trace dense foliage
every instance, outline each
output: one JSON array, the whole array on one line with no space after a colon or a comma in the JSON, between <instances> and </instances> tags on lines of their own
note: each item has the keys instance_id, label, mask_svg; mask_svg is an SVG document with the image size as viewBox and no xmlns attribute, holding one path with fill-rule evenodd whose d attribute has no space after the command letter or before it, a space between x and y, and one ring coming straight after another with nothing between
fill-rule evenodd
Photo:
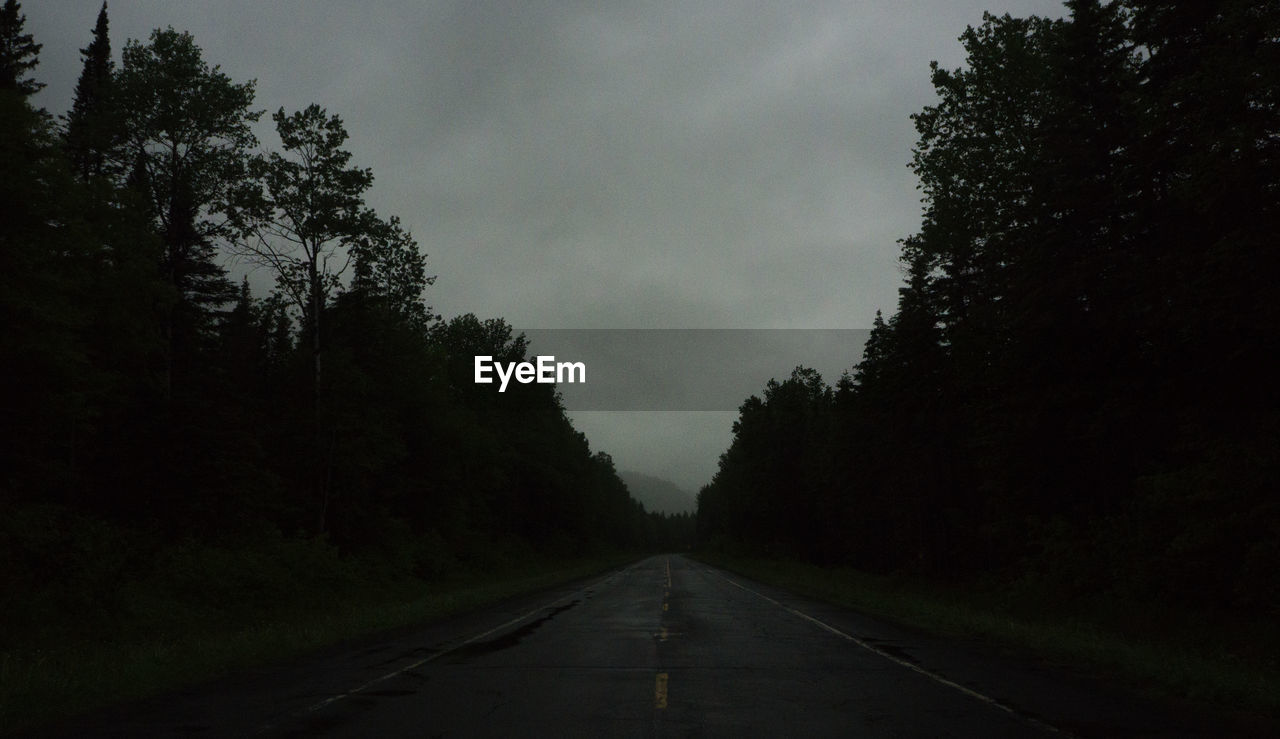
<instances>
[{"instance_id":1,"label":"dense foliage","mask_svg":"<svg viewBox=\"0 0 1280 739\"><path fill-rule=\"evenodd\" d=\"M39 47L24 30L19 5L9 0L0 15L0 339L5 401L0 416L0 582L9 639L22 639L22 620L110 607L125 586L171 565L230 599L247 595L234 579L283 568L299 584L323 577L338 557L359 560L387 576L425 579L537 555L564 557L638 550L683 537L666 529L691 526L648 514L629 496L608 455L592 451L547 385L513 386L503 395L470 381L472 353L522 360L528 347L505 322L466 315L443 323L422 300L431 279L417 244L396 218L382 218L363 202L373 173L349 166L342 120L317 106L274 116L284 151L256 155L254 83L237 83L206 61L191 35L169 28L125 45L118 70L111 58L105 5L86 49L74 105L61 122L30 104ZM276 277L276 291L263 298L230 280L223 265L231 254L252 258ZM223 555L192 555L217 550L238 565L197 572Z\"/></svg>"},{"instance_id":2,"label":"dense foliage","mask_svg":"<svg viewBox=\"0 0 1280 739\"><path fill-rule=\"evenodd\" d=\"M979 575L1037 579L1069 597L1102 593L1264 613L1280 608L1280 505L1275 493L1280 434L1276 381L1280 197L1280 6L1276 3L1072 0L1066 19L991 17L962 35L968 65L958 70L931 68L938 101L913 117L920 138L911 164L924 192L923 224L901 244L906 283L892 318L877 316L860 363L831 389L807 369L747 400L714 480L700 493L698 523L701 540L878 571L910 571L955 581Z\"/></svg>"}]
</instances>

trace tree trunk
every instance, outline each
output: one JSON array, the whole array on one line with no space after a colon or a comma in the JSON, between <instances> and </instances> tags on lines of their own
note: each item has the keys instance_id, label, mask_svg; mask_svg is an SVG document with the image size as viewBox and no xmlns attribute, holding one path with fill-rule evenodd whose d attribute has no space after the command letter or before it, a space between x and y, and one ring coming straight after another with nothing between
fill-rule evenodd
<instances>
[{"instance_id":1,"label":"tree trunk","mask_svg":"<svg viewBox=\"0 0 1280 739\"><path fill-rule=\"evenodd\" d=\"M329 503L329 493L328 476L326 472L327 462L323 441L323 432L321 420L321 315L323 307L320 280L316 258L312 257L308 266L308 274L311 303L311 344L313 359L312 390L312 422L314 459L312 464L314 493L319 503L319 510L316 531L317 536L323 536L327 527L327 511Z\"/></svg>"}]
</instances>

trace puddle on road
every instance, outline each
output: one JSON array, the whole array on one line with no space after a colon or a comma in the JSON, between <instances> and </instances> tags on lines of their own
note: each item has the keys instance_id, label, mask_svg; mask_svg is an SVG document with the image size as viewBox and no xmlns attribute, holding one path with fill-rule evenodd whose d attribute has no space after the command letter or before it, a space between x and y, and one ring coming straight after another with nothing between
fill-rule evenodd
<instances>
[{"instance_id":1,"label":"puddle on road","mask_svg":"<svg viewBox=\"0 0 1280 739\"><path fill-rule=\"evenodd\" d=\"M298 724L291 726L273 727L267 731L268 736L285 737L313 736L346 727L359 714L369 711L378 705L381 699L416 695L418 690L385 688L379 690L353 691L320 712L304 716ZM576 599L568 604L547 610L542 616L511 631L488 640L470 643L448 652L440 662L448 664L458 664L473 658L515 646L549 620L579 604L580 600ZM397 661L409 656L428 656L442 650L426 647L419 647L388 661ZM411 678L417 681L428 681L428 677L413 669L396 675Z\"/></svg>"},{"instance_id":2,"label":"puddle on road","mask_svg":"<svg viewBox=\"0 0 1280 739\"><path fill-rule=\"evenodd\" d=\"M268 735L290 737L312 736L347 726L356 715L371 710L383 699L416 695L417 689L385 689L353 692L320 713L307 716L297 725L290 727L282 727L269 731ZM515 646L549 620L580 603L577 599L569 603L546 611L542 616L511 631L488 640L471 643L448 652L441 661L448 664L457 664L472 658ZM399 661L411 656L427 656L440 652L438 648L420 647L400 655L389 662ZM429 680L427 676L413 670L397 674L421 682Z\"/></svg>"},{"instance_id":3,"label":"puddle on road","mask_svg":"<svg viewBox=\"0 0 1280 739\"><path fill-rule=\"evenodd\" d=\"M561 613L579 604L580 600L574 600L568 604L550 610L545 615L514 630L489 640L475 642L463 646L450 652L442 661L447 664L458 664L472 658L502 650L515 646L545 623Z\"/></svg>"}]
</instances>

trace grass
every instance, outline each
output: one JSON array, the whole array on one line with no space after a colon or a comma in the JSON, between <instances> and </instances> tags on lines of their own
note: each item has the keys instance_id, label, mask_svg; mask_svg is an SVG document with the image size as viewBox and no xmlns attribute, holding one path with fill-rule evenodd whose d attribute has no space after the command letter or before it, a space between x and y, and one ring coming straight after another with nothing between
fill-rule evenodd
<instances>
[{"instance_id":1,"label":"grass","mask_svg":"<svg viewBox=\"0 0 1280 739\"><path fill-rule=\"evenodd\" d=\"M416 624L423 624L608 570L635 558L615 556L576 560L541 560L491 573L431 584L409 581L360 586L346 581L338 590L324 594L329 605L320 609L297 600L284 607L252 606L228 612L183 602L163 593L143 590L132 594L135 614L162 609L164 616L128 618L104 630L103 624L89 624L98 634L91 638L47 637L0 652L0 734L25 730L94 709L155 695L254 666L279 661L352 638ZM110 630L116 637L101 637Z\"/></svg>"},{"instance_id":2,"label":"grass","mask_svg":"<svg viewBox=\"0 0 1280 739\"><path fill-rule=\"evenodd\" d=\"M1280 721L1280 665L1277 661L1275 623L1264 618L1253 622L1215 620L1154 605L1095 600L1068 608L1007 588L978 587L948 588L917 580L869 574L845 568L824 568L807 564L703 552L694 556L705 562L804 595L942 635L977 639L1031 659L1045 661L1129 687L1157 698L1189 700L1251 720Z\"/></svg>"}]
</instances>

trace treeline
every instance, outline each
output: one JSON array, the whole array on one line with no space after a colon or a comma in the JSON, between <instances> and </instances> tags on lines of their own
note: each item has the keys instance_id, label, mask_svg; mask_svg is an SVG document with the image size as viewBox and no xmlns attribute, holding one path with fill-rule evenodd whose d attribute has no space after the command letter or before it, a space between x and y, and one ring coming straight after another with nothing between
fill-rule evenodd
<instances>
[{"instance_id":1,"label":"treeline","mask_svg":"<svg viewBox=\"0 0 1280 739\"><path fill-rule=\"evenodd\" d=\"M150 574L201 547L297 554L295 562L245 559L235 576L252 578L254 568L287 570L275 582L316 578L341 558L357 558L390 576L432 578L459 568L475 570L537 554L564 557L661 545L692 524L648 514L630 497L606 453L593 453L548 385L513 386L503 394L471 383L471 355L481 353L517 362L529 347L503 320L464 316L442 323L421 297L431 281L418 245L396 218L383 218L364 203L373 173L350 165L342 120L317 106L272 116L283 147L266 155L257 150L253 83L237 83L206 61L191 35L168 28L125 44L118 67L112 58L105 4L87 45L71 111L55 119L28 99L43 86L33 75L41 46L26 32L18 3L8 0L0 12L0 347L5 397L0 419L0 586L9 620L91 608L117 598L122 584ZM222 265L230 254L274 277L276 289L261 298L232 282ZM184 576L216 592L216 573L185 572ZM16 640L22 630L0 629Z\"/></svg>"},{"instance_id":2,"label":"treeline","mask_svg":"<svg viewBox=\"0 0 1280 739\"><path fill-rule=\"evenodd\" d=\"M913 117L919 138L911 165L925 196L922 228L901 242L905 282L893 317L877 316L861 361L832 387L804 368L745 402L717 474L698 496L700 541L882 572L912 572L955 582L980 576L1039 581L1068 598L1096 593L1267 613L1280 607L1280 504L1276 484L1280 431L1276 378L1280 212L1280 6L1275 3L1075 0L1066 19L991 17L964 32L965 68L931 70L938 101Z\"/></svg>"}]
</instances>

